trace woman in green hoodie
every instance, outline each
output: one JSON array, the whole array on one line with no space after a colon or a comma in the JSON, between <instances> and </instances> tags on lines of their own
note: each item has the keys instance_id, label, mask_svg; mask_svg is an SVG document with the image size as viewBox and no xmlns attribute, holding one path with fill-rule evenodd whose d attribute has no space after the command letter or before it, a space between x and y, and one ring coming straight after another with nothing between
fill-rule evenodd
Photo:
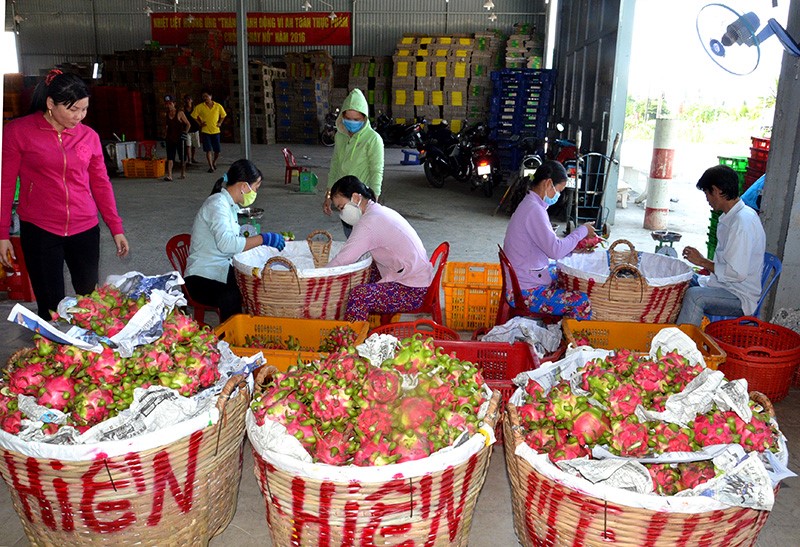
<instances>
[{"instance_id":1,"label":"woman in green hoodie","mask_svg":"<svg viewBox=\"0 0 800 547\"><path fill-rule=\"evenodd\" d=\"M384 165L384 146L380 135L371 127L368 117L368 103L362 92L358 88L352 90L343 103L336 121L337 131L331 163L328 175L328 181L323 210L326 215L331 215L331 201L330 190L336 181L347 175L355 176L374 192L376 203L381 193ZM350 235L353 227L342 221L346 238Z\"/></svg>"}]
</instances>

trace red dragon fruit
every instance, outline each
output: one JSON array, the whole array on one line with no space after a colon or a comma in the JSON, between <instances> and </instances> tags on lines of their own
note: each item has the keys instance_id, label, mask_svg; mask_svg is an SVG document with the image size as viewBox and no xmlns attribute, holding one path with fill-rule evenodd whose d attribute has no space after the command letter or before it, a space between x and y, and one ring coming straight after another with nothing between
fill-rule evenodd
<instances>
[{"instance_id":1,"label":"red dragon fruit","mask_svg":"<svg viewBox=\"0 0 800 547\"><path fill-rule=\"evenodd\" d=\"M72 401L75 397L75 387L76 383L74 379L64 376L52 376L45 379L40 390L39 396L37 401L40 405L63 411Z\"/></svg>"},{"instance_id":2,"label":"red dragon fruit","mask_svg":"<svg viewBox=\"0 0 800 547\"><path fill-rule=\"evenodd\" d=\"M740 421L738 432L740 433L741 443L746 451L756 451L761 452L772 449L776 446L776 435L769 421L769 416L765 414L754 412L751 420L748 424Z\"/></svg>"},{"instance_id":3,"label":"red dragon fruit","mask_svg":"<svg viewBox=\"0 0 800 547\"><path fill-rule=\"evenodd\" d=\"M633 414L637 406L643 404L642 392L640 388L630 383L624 383L609 392L607 403L609 410L612 415L623 416L629 416Z\"/></svg>"},{"instance_id":4,"label":"red dragon fruit","mask_svg":"<svg viewBox=\"0 0 800 547\"><path fill-rule=\"evenodd\" d=\"M21 421L22 413L18 410L17 397L14 395L7 395L0 392L0 428L9 433L17 435L21 429Z\"/></svg>"},{"instance_id":5,"label":"red dragon fruit","mask_svg":"<svg viewBox=\"0 0 800 547\"><path fill-rule=\"evenodd\" d=\"M668 384L669 380L663 366L658 363L650 361L644 361L639 363L638 367L634 371L631 379L644 390L648 392L660 393L664 391Z\"/></svg>"},{"instance_id":6,"label":"red dragon fruit","mask_svg":"<svg viewBox=\"0 0 800 547\"><path fill-rule=\"evenodd\" d=\"M693 444L694 433L692 429L687 428L683 428L676 424L672 424L664 422L659 422L654 426L649 443L650 448L653 448L657 453L672 452L694 452L696 447Z\"/></svg>"},{"instance_id":7,"label":"red dragon fruit","mask_svg":"<svg viewBox=\"0 0 800 547\"><path fill-rule=\"evenodd\" d=\"M353 407L353 402L351 396L346 392L348 390L330 381L319 386L311 404L311 410L315 417L323 423L331 425L334 422L341 422L348 418Z\"/></svg>"},{"instance_id":8,"label":"red dragon fruit","mask_svg":"<svg viewBox=\"0 0 800 547\"><path fill-rule=\"evenodd\" d=\"M293 415L287 417L284 424L288 434L297 438L310 453L314 451L317 439L314 429L315 420L307 416L299 415Z\"/></svg>"},{"instance_id":9,"label":"red dragon fruit","mask_svg":"<svg viewBox=\"0 0 800 547\"><path fill-rule=\"evenodd\" d=\"M384 436L390 434L393 428L391 410L386 405L375 405L364 408L356 419L356 427L361 434L366 437L371 437L377 434Z\"/></svg>"},{"instance_id":10,"label":"red dragon fruit","mask_svg":"<svg viewBox=\"0 0 800 547\"><path fill-rule=\"evenodd\" d=\"M564 429L555 429L555 444L553 448L549 453L549 457L554 462L562 460L567 460L579 458L589 454L588 449L579 443L577 439L571 435L569 431Z\"/></svg>"},{"instance_id":11,"label":"red dragon fruit","mask_svg":"<svg viewBox=\"0 0 800 547\"><path fill-rule=\"evenodd\" d=\"M314 453L316 460L322 463L333 465L343 465L351 458L355 448L355 444L352 440L353 434L353 429L348 427L340 431L334 428L326 433L317 432Z\"/></svg>"},{"instance_id":12,"label":"red dragon fruit","mask_svg":"<svg viewBox=\"0 0 800 547\"><path fill-rule=\"evenodd\" d=\"M436 420L437 416L433 403L430 399L418 397L406 397L400 403L397 410L399 413L398 422L405 430L420 431L429 426Z\"/></svg>"},{"instance_id":13,"label":"red dragon fruit","mask_svg":"<svg viewBox=\"0 0 800 547\"><path fill-rule=\"evenodd\" d=\"M85 370L85 373L93 383L105 383L110 385L114 385L118 384L125 373L125 367L121 359L118 354L108 347L104 347L102 352L89 365Z\"/></svg>"},{"instance_id":14,"label":"red dragon fruit","mask_svg":"<svg viewBox=\"0 0 800 547\"><path fill-rule=\"evenodd\" d=\"M581 388L585 391L592 393L595 399L603 403L607 399L609 391L619 386L620 378L610 370L604 368L605 364L603 360L598 359L588 363L581 373Z\"/></svg>"},{"instance_id":15,"label":"red dragon fruit","mask_svg":"<svg viewBox=\"0 0 800 547\"><path fill-rule=\"evenodd\" d=\"M533 426L525 427L525 441L531 448L540 453L545 453L552 452L555 448L555 427L552 421L545 420L537 423Z\"/></svg>"},{"instance_id":16,"label":"red dragon fruit","mask_svg":"<svg viewBox=\"0 0 800 547\"><path fill-rule=\"evenodd\" d=\"M76 424L90 427L99 423L111 416L114 403L114 398L111 390L94 385L83 385L83 391L77 394L71 405L72 411L71 416Z\"/></svg>"},{"instance_id":17,"label":"red dragon fruit","mask_svg":"<svg viewBox=\"0 0 800 547\"><path fill-rule=\"evenodd\" d=\"M34 362L28 363L22 362L8 374L8 384L12 392L26 395L37 396L45 379L45 366L43 362Z\"/></svg>"},{"instance_id":18,"label":"red dragon fruit","mask_svg":"<svg viewBox=\"0 0 800 547\"><path fill-rule=\"evenodd\" d=\"M521 420L526 419L531 422L537 422L546 419L553 420L555 416L553 412L553 406L551 401L547 400L525 404L516 409Z\"/></svg>"},{"instance_id":19,"label":"red dragon fruit","mask_svg":"<svg viewBox=\"0 0 800 547\"><path fill-rule=\"evenodd\" d=\"M679 464L678 467L681 473L680 478L681 490L693 488L708 481L716 476L716 472L712 461L698 461Z\"/></svg>"},{"instance_id":20,"label":"red dragon fruit","mask_svg":"<svg viewBox=\"0 0 800 547\"><path fill-rule=\"evenodd\" d=\"M638 457L645 456L648 452L648 441L649 435L647 425L640 423L635 416L630 416L618 421L612 422L609 447L620 456Z\"/></svg>"},{"instance_id":21,"label":"red dragon fruit","mask_svg":"<svg viewBox=\"0 0 800 547\"><path fill-rule=\"evenodd\" d=\"M588 407L588 402L586 397L573 394L569 382L562 380L551 389L550 396L556 421L560 423L566 423L570 422L581 412Z\"/></svg>"},{"instance_id":22,"label":"red dragon fruit","mask_svg":"<svg viewBox=\"0 0 800 547\"><path fill-rule=\"evenodd\" d=\"M534 380L529 380L525 386L525 390L526 394L534 400L538 400L542 399L546 397L544 390L540 383Z\"/></svg>"},{"instance_id":23,"label":"red dragon fruit","mask_svg":"<svg viewBox=\"0 0 800 547\"><path fill-rule=\"evenodd\" d=\"M695 439L700 446L708 446L718 444L727 444L732 442L736 434L735 425L732 429L722 412L716 412L697 416L694 421L693 431L694 429Z\"/></svg>"},{"instance_id":24,"label":"red dragon fruit","mask_svg":"<svg viewBox=\"0 0 800 547\"><path fill-rule=\"evenodd\" d=\"M396 445L392 454L398 456L397 463L421 459L430 455L433 447L430 441L426 435L422 433L408 431L401 433L394 437L393 441Z\"/></svg>"},{"instance_id":25,"label":"red dragon fruit","mask_svg":"<svg viewBox=\"0 0 800 547\"><path fill-rule=\"evenodd\" d=\"M350 327L345 325L333 327L323 339L318 350L324 352L332 352L337 351L341 348L349 347L355 343L358 337L357 333Z\"/></svg>"},{"instance_id":26,"label":"red dragon fruit","mask_svg":"<svg viewBox=\"0 0 800 547\"><path fill-rule=\"evenodd\" d=\"M671 464L645 464L653 482L654 489L658 494L667 496L676 494L681 488L681 474L679 470Z\"/></svg>"},{"instance_id":27,"label":"red dragon fruit","mask_svg":"<svg viewBox=\"0 0 800 547\"><path fill-rule=\"evenodd\" d=\"M572 435L577 439L578 443L584 446L589 446L600 443L605 439L610 430L610 425L608 419L599 408L590 406L584 410L574 418L571 430Z\"/></svg>"},{"instance_id":28,"label":"red dragon fruit","mask_svg":"<svg viewBox=\"0 0 800 547\"><path fill-rule=\"evenodd\" d=\"M370 367L368 372L364 381L363 395L365 399L379 403L385 404L393 401L398 398L401 392L402 383L402 379L396 371L392 370L386 370L376 367Z\"/></svg>"},{"instance_id":29,"label":"red dragon fruit","mask_svg":"<svg viewBox=\"0 0 800 547\"><path fill-rule=\"evenodd\" d=\"M353 455L352 464L361 467L389 465L397 462L400 456L393 453L395 444L377 435L371 439L363 441Z\"/></svg>"}]
</instances>

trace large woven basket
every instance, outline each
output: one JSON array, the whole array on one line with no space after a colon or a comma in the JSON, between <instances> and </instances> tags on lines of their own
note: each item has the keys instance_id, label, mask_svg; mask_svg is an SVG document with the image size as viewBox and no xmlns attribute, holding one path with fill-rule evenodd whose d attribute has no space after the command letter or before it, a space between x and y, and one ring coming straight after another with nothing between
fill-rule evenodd
<instances>
[{"instance_id":1,"label":"large woven basket","mask_svg":"<svg viewBox=\"0 0 800 547\"><path fill-rule=\"evenodd\" d=\"M330 233L316 230L308 236L307 243L316 269L309 275L299 271L293 262L283 256L270 257L260 270L260 275L255 275L234 261L236 280L242 296L244 311L253 315L262 316L314 319L340 320L344 318L348 296L353 287L367 282L369 278L371 259L365 259L349 267L338 268L334 273L321 269L328 263L332 245ZM327 237L327 241L319 241L319 236Z\"/></svg>"},{"instance_id":2,"label":"large woven basket","mask_svg":"<svg viewBox=\"0 0 800 547\"><path fill-rule=\"evenodd\" d=\"M648 510L594 497L574 489L538 471L525 459L515 454L517 446L524 442L520 430L516 406L508 404L504 426L504 438L507 470L511 481L514 525L518 539L523 546L597 546L640 547L644 545L655 547L673 547L677 545L717 547L752 546L771 512L741 507L733 507L698 513ZM768 399L761 394L751 393L752 397L774 416L774 410ZM556 474L563 472L552 466Z\"/></svg>"},{"instance_id":3,"label":"large woven basket","mask_svg":"<svg viewBox=\"0 0 800 547\"><path fill-rule=\"evenodd\" d=\"M607 277L599 283L589 274L577 274L576 270L569 268L571 256L559 261L558 284L559 288L587 293L591 302L593 320L606 321L620 321L650 323L674 323L680 310L685 292L691 279L689 267L686 266L687 275L683 276L686 280L656 286L649 283L642 272L640 266L642 260L661 262L667 261L682 262L670 257L648 253L636 253L631 243L624 240L617 240L608 250L608 266ZM614 249L621 242L631 247L627 252ZM636 259L636 264L628 262Z\"/></svg>"},{"instance_id":4,"label":"large woven basket","mask_svg":"<svg viewBox=\"0 0 800 547\"><path fill-rule=\"evenodd\" d=\"M64 461L31 457L6 449L1 449L0 474L8 486L12 501L31 545L60 547L74 545L207 545L212 537L222 533L233 517L236 508L241 471L245 413L251 397L242 376L234 376L227 382L216 403L221 415L218 422L169 444L147 450L107 458L101 451L94 460Z\"/></svg>"},{"instance_id":5,"label":"large woven basket","mask_svg":"<svg viewBox=\"0 0 800 547\"><path fill-rule=\"evenodd\" d=\"M384 481L316 479L272 463L254 447L255 475L265 500L267 522L274 547L333 545L396 545L467 546L474 508L485 479L493 446L488 444L460 464L418 475L397 472L392 479ZM498 418L500 393L495 390L486 419L487 425L493 428ZM332 466L305 464L315 468ZM388 466L399 469L408 464ZM376 468L353 468L368 471Z\"/></svg>"}]
</instances>

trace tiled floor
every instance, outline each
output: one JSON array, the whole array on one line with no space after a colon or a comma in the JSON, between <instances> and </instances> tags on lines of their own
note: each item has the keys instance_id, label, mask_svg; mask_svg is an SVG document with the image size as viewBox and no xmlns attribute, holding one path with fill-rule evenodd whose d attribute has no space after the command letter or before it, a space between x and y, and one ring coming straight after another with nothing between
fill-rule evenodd
<instances>
[{"instance_id":1,"label":"tiled floor","mask_svg":"<svg viewBox=\"0 0 800 547\"><path fill-rule=\"evenodd\" d=\"M386 169L383 196L387 205L400 211L417 229L426 247L432 250L440 241L451 241L451 261L497 262L497 244L502 242L507 218L490 216L497 200L488 200L479 193L471 193L465 185L449 180L442 190L430 189L419 166L399 166L402 155L398 148L386 152ZM108 232L103 233L101 256L101 276L135 270L150 274L161 273L170 269L164 250L165 243L173 234L190 231L194 214L211 189L215 175L207 174L201 165L190 170L187 180L167 183L148 180L114 179L115 192L132 248L131 257L123 262L116 259ZM283 161L279 146L253 146L253 159L266 175L256 205L267 210L262 223L265 229L280 231L290 230L299 235L321 228L329 230L337 240L342 238L339 220L321 215L322 194L308 195L297 193L297 184L283 186ZM512 525L510 487L506 472L502 446L494 449L487 478L479 498L473 521L469 544L474 547L503 547L517 545ZM245 450L244 465L236 515L226 531L212 541L211 545L244 547L270 545L265 516L265 506L254 477L249 445ZM673 179L673 196L680 199L670 214L670 226L685 234L679 246L691 245L704 250L709 209L691 180ZM782 547L800 545L800 483L790 478L780 490L775 507L758 541L760 547ZM779 421L789 441L790 467L799 470L800 434L800 390L793 389L788 397L775 406ZM642 230L643 209L630 203L627 209L618 209L611 239L624 238L630 240L638 249L652 251L654 244L647 230ZM27 545L21 525L11 505L6 489L0 488L0 545ZM324 186L331 150L315 146L291 145L299 163L307 165L320 176L320 184ZM29 333L19 327L7 324L0 329L0 360L5 360L13 351L30 343ZM239 155L238 147L226 144L220 165L223 169ZM13 302L0 301L0 316L5 317ZM717 160L711 154L709 166Z\"/></svg>"}]
</instances>

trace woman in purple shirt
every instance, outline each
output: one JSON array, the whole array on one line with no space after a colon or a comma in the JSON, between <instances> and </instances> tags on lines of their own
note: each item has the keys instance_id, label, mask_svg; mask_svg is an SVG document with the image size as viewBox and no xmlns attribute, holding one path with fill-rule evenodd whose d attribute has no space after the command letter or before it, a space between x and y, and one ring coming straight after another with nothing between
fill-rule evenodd
<instances>
[{"instance_id":1,"label":"woman in purple shirt","mask_svg":"<svg viewBox=\"0 0 800 547\"><path fill-rule=\"evenodd\" d=\"M581 225L565 238L559 238L552 230L546 207L556 203L567 182L567 174L563 165L556 161L545 161L530 179L528 191L514 212L509 222L504 241L504 250L517 275L525 302L531 311L584 319L591 319L591 306L587 295L581 292L558 289L556 285L556 267L549 261L561 259L571 253L583 238L594 237L595 231L592 222ZM510 302L512 295L506 295Z\"/></svg>"},{"instance_id":2,"label":"woman in purple shirt","mask_svg":"<svg viewBox=\"0 0 800 547\"><path fill-rule=\"evenodd\" d=\"M328 263L328 267L340 266L357 262L367 251L372 255L374 265L371 282L354 287L349 296L345 317L349 321L366 321L370 313L390 313L419 308L435 273L418 234L399 213L376 202L374 192L355 176L346 176L339 179L331 188L332 206L339 211L342 221L354 227L352 233L338 255Z\"/></svg>"}]
</instances>

